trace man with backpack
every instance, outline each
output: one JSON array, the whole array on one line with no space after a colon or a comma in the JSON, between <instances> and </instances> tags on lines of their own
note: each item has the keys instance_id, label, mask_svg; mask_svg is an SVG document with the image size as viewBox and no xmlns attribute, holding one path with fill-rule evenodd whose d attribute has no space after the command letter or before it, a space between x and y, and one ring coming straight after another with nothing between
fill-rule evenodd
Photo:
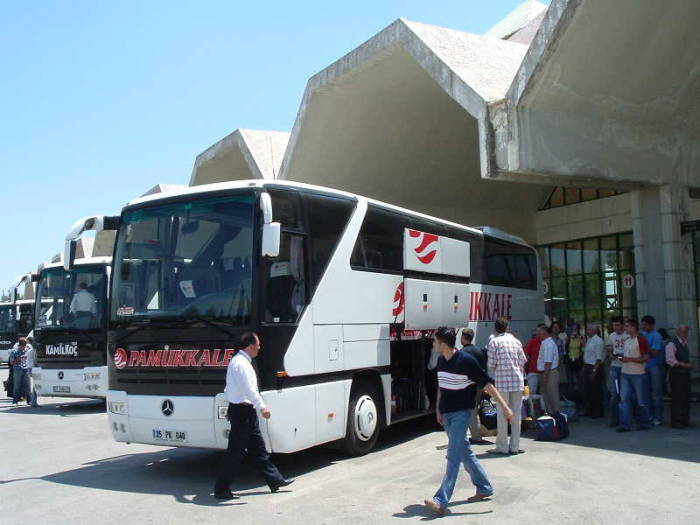
<instances>
[{"instance_id":1,"label":"man with backpack","mask_svg":"<svg viewBox=\"0 0 700 525\"><path fill-rule=\"evenodd\" d=\"M479 413L479 409L483 391L483 388L477 388L475 398L476 408L472 411L469 424L470 444L481 444L488 443L482 437L480 426ZM477 361L482 370L486 370L486 357L484 351L478 348L473 344L474 330L467 328L462 330L460 340L462 346L461 350L465 351L474 357Z\"/></svg>"}]
</instances>

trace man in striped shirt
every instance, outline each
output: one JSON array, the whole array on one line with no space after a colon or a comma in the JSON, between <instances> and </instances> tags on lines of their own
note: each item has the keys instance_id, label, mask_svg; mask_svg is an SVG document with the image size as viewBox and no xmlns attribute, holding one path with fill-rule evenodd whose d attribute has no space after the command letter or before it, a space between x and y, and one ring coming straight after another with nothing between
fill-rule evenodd
<instances>
[{"instance_id":1,"label":"man in striped shirt","mask_svg":"<svg viewBox=\"0 0 700 525\"><path fill-rule=\"evenodd\" d=\"M437 363L438 374L438 407L436 415L438 423L444 426L448 436L447 465L442 484L432 499L425 500L425 505L439 515L443 515L453 493L461 462L476 488L476 493L467 499L469 503L480 501L493 495L493 488L483 468L470 447L467 437L467 429L471 413L475 408L475 395L478 387L482 387L502 408L508 422L514 416L498 391L489 381L488 377L473 356L464 351L455 349L456 334L452 328L441 327L435 333L433 346L441 353Z\"/></svg>"}]
</instances>

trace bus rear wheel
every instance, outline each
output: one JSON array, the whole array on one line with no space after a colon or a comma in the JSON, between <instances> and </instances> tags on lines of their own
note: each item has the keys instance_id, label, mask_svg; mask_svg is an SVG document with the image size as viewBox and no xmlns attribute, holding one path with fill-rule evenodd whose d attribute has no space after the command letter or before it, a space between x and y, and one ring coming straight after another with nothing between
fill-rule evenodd
<instances>
[{"instance_id":1,"label":"bus rear wheel","mask_svg":"<svg viewBox=\"0 0 700 525\"><path fill-rule=\"evenodd\" d=\"M346 436L342 443L342 450L349 455L358 456L366 454L374 448L380 431L380 417L381 411L379 403L379 396L375 388L363 381L353 385L348 408L348 418Z\"/></svg>"}]
</instances>

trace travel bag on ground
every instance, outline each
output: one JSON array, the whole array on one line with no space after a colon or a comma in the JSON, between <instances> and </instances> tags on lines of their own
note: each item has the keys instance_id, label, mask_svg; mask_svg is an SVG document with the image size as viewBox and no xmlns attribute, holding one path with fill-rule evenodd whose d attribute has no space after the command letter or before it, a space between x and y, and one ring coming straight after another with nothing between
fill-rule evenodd
<instances>
[{"instance_id":1,"label":"travel bag on ground","mask_svg":"<svg viewBox=\"0 0 700 525\"><path fill-rule=\"evenodd\" d=\"M536 420L537 430L537 435L536 440L541 441L558 441L568 436L569 434L568 422L565 414L559 413L552 415L546 414Z\"/></svg>"}]
</instances>

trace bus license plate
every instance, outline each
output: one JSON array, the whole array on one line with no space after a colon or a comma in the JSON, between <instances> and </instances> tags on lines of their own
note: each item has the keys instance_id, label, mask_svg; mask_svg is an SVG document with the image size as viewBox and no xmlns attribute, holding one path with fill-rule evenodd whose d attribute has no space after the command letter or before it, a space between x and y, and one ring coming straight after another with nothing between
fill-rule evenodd
<instances>
[{"instance_id":1,"label":"bus license plate","mask_svg":"<svg viewBox=\"0 0 700 525\"><path fill-rule=\"evenodd\" d=\"M71 386L53 386L53 392L62 393L69 393L71 392L70 387Z\"/></svg>"},{"instance_id":2,"label":"bus license plate","mask_svg":"<svg viewBox=\"0 0 700 525\"><path fill-rule=\"evenodd\" d=\"M187 436L185 431L181 431L161 429L152 429L152 436L155 441L166 442L187 442Z\"/></svg>"}]
</instances>

